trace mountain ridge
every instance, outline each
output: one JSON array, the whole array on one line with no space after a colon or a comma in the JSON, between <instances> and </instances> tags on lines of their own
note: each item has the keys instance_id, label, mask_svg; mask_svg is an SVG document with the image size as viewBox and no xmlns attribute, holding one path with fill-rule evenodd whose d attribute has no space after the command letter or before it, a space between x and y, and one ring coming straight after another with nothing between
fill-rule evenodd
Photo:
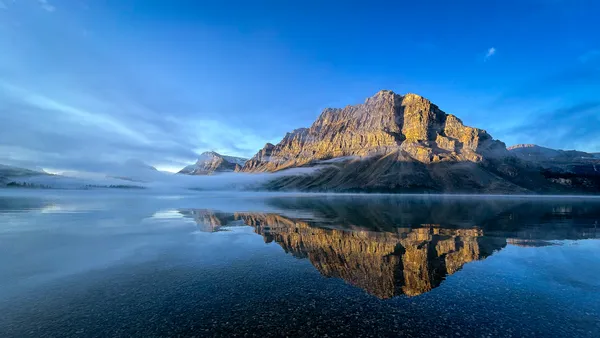
<instances>
[{"instance_id":1,"label":"mountain ridge","mask_svg":"<svg viewBox=\"0 0 600 338\"><path fill-rule=\"evenodd\" d=\"M454 115L445 113L427 99L415 94L398 95L388 90L382 90L360 104L343 108L326 108L309 128L299 128L285 135L277 145L267 144L245 164L241 171L246 172L270 172L308 164L312 161L328 159L345 156L360 156L379 155L399 151L408 158L423 163L431 163L445 161L464 161L479 162L485 156L496 156L507 151L505 144L492 138L485 130L464 125L460 119Z\"/></svg>"},{"instance_id":2,"label":"mountain ridge","mask_svg":"<svg viewBox=\"0 0 600 338\"><path fill-rule=\"evenodd\" d=\"M595 157L595 154L576 150L569 150L555 149L541 146L534 144L517 144L507 148L511 153L525 160L534 161L573 161L591 159Z\"/></svg>"},{"instance_id":3,"label":"mountain ridge","mask_svg":"<svg viewBox=\"0 0 600 338\"><path fill-rule=\"evenodd\" d=\"M591 167L587 164L582 168L564 165L545 168L535 161L528 161L507 149L504 143L495 139L483 129L467 126L455 115L446 113L426 98L413 94L400 95L388 90L382 90L358 105L349 105L343 108L325 108L310 127L297 129L286 134L278 144L267 143L239 170L247 173L274 172L297 167L316 167L312 174L281 177L272 180L266 185L266 189L279 190L362 192L461 193L552 193L595 192L600 191L600 176L595 165Z\"/></svg>"},{"instance_id":4,"label":"mountain ridge","mask_svg":"<svg viewBox=\"0 0 600 338\"><path fill-rule=\"evenodd\" d=\"M240 157L229 156L220 154L214 151L208 151L202 153L194 164L186 166L178 172L179 174L196 175L209 175L221 172L230 172L239 171L242 165L248 160Z\"/></svg>"}]
</instances>

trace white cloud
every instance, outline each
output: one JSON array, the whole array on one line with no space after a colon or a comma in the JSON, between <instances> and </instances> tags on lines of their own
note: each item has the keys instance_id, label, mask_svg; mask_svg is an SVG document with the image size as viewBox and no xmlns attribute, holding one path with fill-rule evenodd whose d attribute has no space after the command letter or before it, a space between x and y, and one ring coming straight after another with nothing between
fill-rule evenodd
<instances>
[{"instance_id":1,"label":"white cloud","mask_svg":"<svg viewBox=\"0 0 600 338\"><path fill-rule=\"evenodd\" d=\"M47 1L49 0L38 0L38 2L43 9L49 12L54 12L56 8Z\"/></svg>"},{"instance_id":2,"label":"white cloud","mask_svg":"<svg viewBox=\"0 0 600 338\"><path fill-rule=\"evenodd\" d=\"M496 52L496 48L492 47L488 49L484 59L486 61L492 57Z\"/></svg>"},{"instance_id":3,"label":"white cloud","mask_svg":"<svg viewBox=\"0 0 600 338\"><path fill-rule=\"evenodd\" d=\"M1 82L0 86L6 93L10 93L19 98L25 103L42 110L62 115L73 122L84 127L91 126L95 126L110 132L121 134L143 143L150 143L143 135L132 128L128 127L119 121L108 115L92 112L69 105L39 94Z\"/></svg>"}]
</instances>

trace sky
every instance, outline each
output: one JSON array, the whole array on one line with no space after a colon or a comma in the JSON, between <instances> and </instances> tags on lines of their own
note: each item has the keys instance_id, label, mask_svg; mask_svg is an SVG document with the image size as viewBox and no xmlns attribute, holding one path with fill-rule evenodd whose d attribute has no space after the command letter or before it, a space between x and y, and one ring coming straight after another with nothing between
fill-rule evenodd
<instances>
[{"instance_id":1,"label":"sky","mask_svg":"<svg viewBox=\"0 0 600 338\"><path fill-rule=\"evenodd\" d=\"M160 169L174 171L194 161L200 152L212 150L232 156L250 157L268 142L277 143L289 130L309 126L324 108L358 104L382 89L425 96L447 113L458 115L466 125L482 128L507 144L532 143L555 148L600 152L600 1L588 0L532 0L316 1L74 0L0 0L0 164L56 170L92 170L137 158Z\"/></svg>"}]
</instances>

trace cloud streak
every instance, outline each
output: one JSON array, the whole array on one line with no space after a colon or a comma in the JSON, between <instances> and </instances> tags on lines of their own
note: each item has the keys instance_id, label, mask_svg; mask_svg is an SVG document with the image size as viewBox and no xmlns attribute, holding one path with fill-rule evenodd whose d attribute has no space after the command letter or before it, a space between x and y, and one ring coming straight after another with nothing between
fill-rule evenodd
<instances>
[{"instance_id":1,"label":"cloud streak","mask_svg":"<svg viewBox=\"0 0 600 338\"><path fill-rule=\"evenodd\" d=\"M45 33L0 25L0 50L6 51L0 58L0 163L31 168L45 167L60 171L65 170L93 171L100 167L107 168L131 159L139 159L157 167L175 170L195 162L198 153L212 149L228 155L249 157L270 140L234 121L225 121L209 107L203 106L197 95L190 97L185 94L191 90L185 84L165 85L164 75L154 69L140 69L140 59L129 60L119 51L77 34L79 30L52 24ZM48 43L46 34L61 37L59 44ZM54 21L56 17L47 17L44 28ZM11 41L3 40L1 36L12 36Z\"/></svg>"},{"instance_id":2,"label":"cloud streak","mask_svg":"<svg viewBox=\"0 0 600 338\"><path fill-rule=\"evenodd\" d=\"M528 118L528 122L522 124L507 131L507 133L519 139L524 143L537 143L543 146L560 149L590 149L590 151L600 151L600 142L596 139L590 139L590 135L595 135L600 128L600 101L590 101L576 104L569 106L541 112Z\"/></svg>"},{"instance_id":3,"label":"cloud streak","mask_svg":"<svg viewBox=\"0 0 600 338\"><path fill-rule=\"evenodd\" d=\"M24 88L2 83L0 87L0 99L4 104L0 111L0 163L32 167L40 166L61 169L94 170L98 167L108 167L132 158L140 159L158 167L181 167L194 161L197 154L205 150L212 149L232 154L231 144L248 153L255 151L264 141L253 133L240 128L233 128L219 121L193 117L189 114L177 117L166 115L159 111L154 111L132 101L103 101L99 96L77 105L65 98L52 98ZM88 93L68 92L74 98L90 97ZM122 107L139 107L126 112L121 111ZM104 102L102 106L94 102Z\"/></svg>"},{"instance_id":4,"label":"cloud streak","mask_svg":"<svg viewBox=\"0 0 600 338\"><path fill-rule=\"evenodd\" d=\"M492 47L487 50L487 51L484 58L484 61L488 61L490 58L496 54L496 48Z\"/></svg>"},{"instance_id":5,"label":"cloud streak","mask_svg":"<svg viewBox=\"0 0 600 338\"><path fill-rule=\"evenodd\" d=\"M54 12L56 9L56 7L52 5L47 1L49 0L38 0L38 2L42 9L43 9L49 12Z\"/></svg>"}]
</instances>

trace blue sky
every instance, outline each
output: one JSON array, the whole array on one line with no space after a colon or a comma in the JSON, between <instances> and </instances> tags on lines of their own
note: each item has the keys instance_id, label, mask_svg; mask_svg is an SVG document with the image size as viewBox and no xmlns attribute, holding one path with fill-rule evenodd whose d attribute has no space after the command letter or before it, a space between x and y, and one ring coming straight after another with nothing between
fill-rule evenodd
<instances>
[{"instance_id":1,"label":"blue sky","mask_svg":"<svg viewBox=\"0 0 600 338\"><path fill-rule=\"evenodd\" d=\"M532 143L559 148L600 152L600 2L589 0L326 1L60 0L0 0L0 163L58 169L88 170L135 158L164 169L177 169L193 161L199 152L210 150L238 156L251 156L267 142L276 142L288 131L311 124L323 108L359 103L383 88L400 93L414 92L430 99L443 110L461 117L466 124L482 128L507 144Z\"/></svg>"}]
</instances>

